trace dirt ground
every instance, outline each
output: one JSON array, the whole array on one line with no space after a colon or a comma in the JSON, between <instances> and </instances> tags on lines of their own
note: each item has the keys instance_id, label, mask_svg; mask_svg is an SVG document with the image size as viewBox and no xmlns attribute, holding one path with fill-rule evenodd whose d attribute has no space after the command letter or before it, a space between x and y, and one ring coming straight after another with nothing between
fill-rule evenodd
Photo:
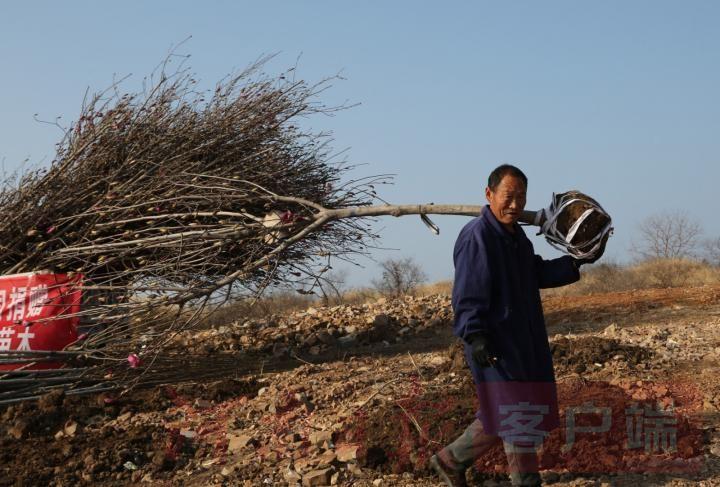
<instances>
[{"instance_id":1,"label":"dirt ground","mask_svg":"<svg viewBox=\"0 0 720 487\"><path fill-rule=\"evenodd\" d=\"M461 348L451 335L449 301L445 295L351 307L318 308L256 325L239 320L215 331L185 337L178 347L193 343L193 360L202 360L206 368L222 354L215 376L200 383L171 384L120 394L75 397L53 392L40 400L0 408L0 485L243 485L442 486L427 466L428 457L457 436L473 418L477 403ZM720 485L720 287L636 291L587 296L547 298L544 303L555 364L562 426L546 438L540 459L545 483L561 486ZM470 485L509 485L502 446L496 445L467 472ZM229 353L239 358L231 368L226 358Z\"/></svg>"}]
</instances>

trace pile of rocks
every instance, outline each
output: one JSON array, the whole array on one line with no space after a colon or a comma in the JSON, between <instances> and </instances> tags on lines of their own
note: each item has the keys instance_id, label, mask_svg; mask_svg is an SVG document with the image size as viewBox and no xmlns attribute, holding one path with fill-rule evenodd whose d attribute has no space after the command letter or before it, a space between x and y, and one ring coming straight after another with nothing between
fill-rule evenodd
<instances>
[{"instance_id":1,"label":"pile of rocks","mask_svg":"<svg viewBox=\"0 0 720 487\"><path fill-rule=\"evenodd\" d=\"M288 372L258 379L259 390L254 394L223 401L188 401L167 411L166 428L178 431L197 445L197 455L175 473L175 478L182 478L185 472L207 471L213 482L235 485L286 485L295 486L346 485L350 482L367 481L369 485L383 485L383 473L377 467L377 451L359 438L376 426L367 417L376 411L403 398L412 397L422 374L431 382L439 384L459 384L470 380L443 371L449 360L427 352L413 356L398 356L388 363L369 358L318 365L304 365ZM415 478L412 472L399 473L404 480ZM151 482L155 477L149 471L143 479ZM472 400L472 388L466 396Z\"/></svg>"},{"instance_id":2,"label":"pile of rocks","mask_svg":"<svg viewBox=\"0 0 720 487\"><path fill-rule=\"evenodd\" d=\"M449 297L440 295L418 297L409 296L391 300L380 298L374 302L357 305L342 305L324 308L310 308L284 316L273 316L260 320L239 320L217 328L199 332L186 332L175 338L175 344L183 348L211 353L217 351L247 351L268 353L276 357L281 357L296 354L320 355L332 350L381 343L390 344L400 342L412 336L422 335L442 327L448 327L452 316Z\"/></svg>"}]
</instances>

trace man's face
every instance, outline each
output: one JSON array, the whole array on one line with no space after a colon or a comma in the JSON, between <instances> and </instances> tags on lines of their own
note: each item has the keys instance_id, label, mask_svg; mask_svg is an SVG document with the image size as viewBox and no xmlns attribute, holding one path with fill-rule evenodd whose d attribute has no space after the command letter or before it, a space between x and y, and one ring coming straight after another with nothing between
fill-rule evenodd
<instances>
[{"instance_id":1,"label":"man's face","mask_svg":"<svg viewBox=\"0 0 720 487\"><path fill-rule=\"evenodd\" d=\"M491 210L499 222L512 231L514 225L520 216L526 204L526 187L522 179L511 175L505 175L494 191L486 187L486 197L489 203Z\"/></svg>"}]
</instances>

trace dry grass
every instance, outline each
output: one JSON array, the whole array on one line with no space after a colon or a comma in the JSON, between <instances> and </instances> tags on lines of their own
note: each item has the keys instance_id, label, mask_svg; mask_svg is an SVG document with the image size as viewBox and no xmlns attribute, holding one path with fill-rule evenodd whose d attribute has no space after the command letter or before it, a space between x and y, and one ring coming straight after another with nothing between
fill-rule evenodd
<instances>
[{"instance_id":1,"label":"dry grass","mask_svg":"<svg viewBox=\"0 0 720 487\"><path fill-rule=\"evenodd\" d=\"M702 262L688 259L655 259L624 266L614 263L597 264L583 269L582 278L579 282L565 287L543 291L543 295L582 295L639 289L662 288L688 286L692 287L720 283L720 267L712 266Z\"/></svg>"},{"instance_id":2,"label":"dry grass","mask_svg":"<svg viewBox=\"0 0 720 487\"><path fill-rule=\"evenodd\" d=\"M663 288L688 286L693 287L720 283L720 266L714 266L704 262L688 259L653 259L629 265L623 265L612 262L601 263L582 268L582 277L580 281L574 284L560 288L543 290L543 295L583 295L639 289ZM452 280L447 280L425 285L418 287L417 295L423 295L442 294L449 295L452 291Z\"/></svg>"},{"instance_id":3,"label":"dry grass","mask_svg":"<svg viewBox=\"0 0 720 487\"><path fill-rule=\"evenodd\" d=\"M305 295L301 295L293 292L282 291L257 300L251 299L243 299L228 303L216 309L204 317L199 328L216 327L236 322L242 322L246 320L270 318L274 315L284 314L304 309L315 304L313 299Z\"/></svg>"},{"instance_id":4,"label":"dry grass","mask_svg":"<svg viewBox=\"0 0 720 487\"><path fill-rule=\"evenodd\" d=\"M660 259L645 261L631 265L622 265L612 262L597 264L583 268L581 280L574 284L559 288L543 290L542 296L587 295L630 290L688 286L693 287L720 283L720 267L714 266L698 261L683 259ZM256 301L247 300L237 301L224 306L205 319L205 326L217 326L240 320L262 318L303 309L312 306L358 305L376 300L384 296L374 288L356 288L348 291L339 296L329 296L325 299L300 295L289 291L277 293ZM420 296L437 295L450 295L452 291L452 280L445 280L418 286L415 295Z\"/></svg>"},{"instance_id":5,"label":"dry grass","mask_svg":"<svg viewBox=\"0 0 720 487\"><path fill-rule=\"evenodd\" d=\"M450 295L452 291L453 283L451 280L444 280L429 284L423 285L418 288L417 295L422 296L434 295L439 294L446 295Z\"/></svg>"}]
</instances>

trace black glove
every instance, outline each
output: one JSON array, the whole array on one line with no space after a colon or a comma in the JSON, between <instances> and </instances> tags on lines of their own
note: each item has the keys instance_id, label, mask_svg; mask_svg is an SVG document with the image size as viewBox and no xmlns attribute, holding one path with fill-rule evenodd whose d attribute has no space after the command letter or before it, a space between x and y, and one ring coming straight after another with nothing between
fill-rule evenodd
<instances>
[{"instance_id":1,"label":"black glove","mask_svg":"<svg viewBox=\"0 0 720 487\"><path fill-rule=\"evenodd\" d=\"M574 262L576 268L579 269L582 265L587 264L591 264L595 262L595 261L599 259L599 255L590 259L591 258L577 259Z\"/></svg>"},{"instance_id":2,"label":"black glove","mask_svg":"<svg viewBox=\"0 0 720 487\"><path fill-rule=\"evenodd\" d=\"M477 334L470 337L471 354L476 364L477 364L481 367L490 367L494 366L495 358L491 355L487 338L484 334Z\"/></svg>"},{"instance_id":3,"label":"black glove","mask_svg":"<svg viewBox=\"0 0 720 487\"><path fill-rule=\"evenodd\" d=\"M603 256L606 246L608 238L610 234L609 233L604 236L601 244L596 254L592 258L588 258L576 259L575 262L576 267L579 269L580 266L584 264L591 264L595 262Z\"/></svg>"}]
</instances>

